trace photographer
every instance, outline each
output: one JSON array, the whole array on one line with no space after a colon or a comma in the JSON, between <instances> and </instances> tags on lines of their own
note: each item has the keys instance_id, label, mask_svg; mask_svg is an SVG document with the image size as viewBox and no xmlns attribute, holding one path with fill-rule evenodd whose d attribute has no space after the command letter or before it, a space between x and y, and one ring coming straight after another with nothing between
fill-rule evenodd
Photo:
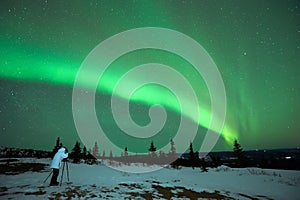
<instances>
[{"instance_id":1,"label":"photographer","mask_svg":"<svg viewBox=\"0 0 300 200\"><path fill-rule=\"evenodd\" d=\"M60 183L57 180L58 175L59 173L59 169L61 165L62 160L68 157L68 152L67 148L61 147L55 155L50 166L50 167L53 171L53 174L51 179L50 186L56 186Z\"/></svg>"}]
</instances>

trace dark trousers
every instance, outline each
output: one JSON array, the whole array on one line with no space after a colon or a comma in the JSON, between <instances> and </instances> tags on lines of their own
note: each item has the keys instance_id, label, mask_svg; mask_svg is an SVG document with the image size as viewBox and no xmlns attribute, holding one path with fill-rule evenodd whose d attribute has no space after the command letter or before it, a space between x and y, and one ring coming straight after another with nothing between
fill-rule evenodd
<instances>
[{"instance_id":1,"label":"dark trousers","mask_svg":"<svg viewBox=\"0 0 300 200\"><path fill-rule=\"evenodd\" d=\"M53 185L58 184L57 179L57 178L59 174L59 169L57 169L53 168L53 173L50 184Z\"/></svg>"}]
</instances>

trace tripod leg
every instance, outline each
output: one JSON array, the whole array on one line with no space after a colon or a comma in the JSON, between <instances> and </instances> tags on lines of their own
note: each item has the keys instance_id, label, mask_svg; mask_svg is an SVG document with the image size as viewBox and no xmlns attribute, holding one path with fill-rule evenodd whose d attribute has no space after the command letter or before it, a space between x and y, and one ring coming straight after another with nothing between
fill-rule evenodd
<instances>
[{"instance_id":1,"label":"tripod leg","mask_svg":"<svg viewBox=\"0 0 300 200\"><path fill-rule=\"evenodd\" d=\"M65 163L64 161L63 168L63 169L61 173L60 182L60 187L61 185L63 176L64 176Z\"/></svg>"},{"instance_id":2,"label":"tripod leg","mask_svg":"<svg viewBox=\"0 0 300 200\"><path fill-rule=\"evenodd\" d=\"M68 183L69 181L69 173L68 162L66 162L67 175Z\"/></svg>"},{"instance_id":3,"label":"tripod leg","mask_svg":"<svg viewBox=\"0 0 300 200\"><path fill-rule=\"evenodd\" d=\"M47 177L43 182L44 184L46 182L49 177L50 177L53 172L53 170L52 170Z\"/></svg>"}]
</instances>

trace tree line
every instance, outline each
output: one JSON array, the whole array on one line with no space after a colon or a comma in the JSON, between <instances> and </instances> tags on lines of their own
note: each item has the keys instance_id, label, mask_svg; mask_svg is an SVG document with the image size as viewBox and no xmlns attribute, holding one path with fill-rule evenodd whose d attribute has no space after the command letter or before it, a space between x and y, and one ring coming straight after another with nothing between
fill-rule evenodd
<instances>
[{"instance_id":1,"label":"tree line","mask_svg":"<svg viewBox=\"0 0 300 200\"><path fill-rule=\"evenodd\" d=\"M212 167L216 167L222 164L219 159L212 157L213 162L208 165L204 157L200 157L198 151L194 152L192 141L190 144L188 153L183 154L180 156L177 154L174 141L171 138L170 143L170 152L166 153L162 151L157 152L154 142L152 141L148 149L148 155L129 155L128 150L126 146L120 156L114 157L112 151L109 152L109 156L106 156L106 152L103 150L102 154L99 153L99 147L97 142L95 142L94 146L88 150L85 145L82 149L79 141L76 142L69 155L69 157L73 163L80 163L82 159L85 163L92 164L96 163L98 159L109 159L111 163L116 162L125 164L136 163L155 164L162 165L166 165L170 164L174 168L178 168L184 166L186 167L199 168L204 172L206 172L208 166ZM243 150L237 140L234 143L233 151L235 156L236 162L236 167L241 167L245 166L246 158L244 154ZM56 151L63 146L58 136L56 143L53 149L53 156Z\"/></svg>"},{"instance_id":2,"label":"tree line","mask_svg":"<svg viewBox=\"0 0 300 200\"><path fill-rule=\"evenodd\" d=\"M108 158L110 164L126 164L135 163L168 165L175 168L179 168L182 166L205 168L201 170L205 171L206 167L217 167L221 165L225 165L231 167L254 167L278 169L300 170L300 149L257 150L244 151L241 146L237 141L234 141L233 146L233 151L217 152L211 152L204 158L200 157L198 152L194 152L193 148L193 144L190 144L189 152L181 154L176 153L175 143L171 139L170 144L170 151L167 153L157 150L153 141L147 149L149 151L148 155L129 155L129 150L126 146L120 156L113 156L112 150L107 153L105 151L99 152L99 148L96 142L93 147L87 150L86 146L81 147L79 142L76 142L73 149L71 149L69 157L71 161L76 163L83 162L90 164L99 163L101 159L107 160ZM26 157L45 158L52 158L59 148L63 146L59 138L57 138L56 143L52 151L28 149L24 149L8 147L0 147L0 158L22 158Z\"/></svg>"}]
</instances>

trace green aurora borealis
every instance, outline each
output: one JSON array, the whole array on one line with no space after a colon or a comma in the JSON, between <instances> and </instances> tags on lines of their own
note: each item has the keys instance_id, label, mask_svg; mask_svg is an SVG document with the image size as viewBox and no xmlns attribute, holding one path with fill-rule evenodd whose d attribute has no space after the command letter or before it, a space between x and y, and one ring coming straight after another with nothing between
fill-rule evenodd
<instances>
[{"instance_id":1,"label":"green aurora borealis","mask_svg":"<svg viewBox=\"0 0 300 200\"><path fill-rule=\"evenodd\" d=\"M87 2L81 1L31 1L1 1L0 6L0 121L0 145L44 149L51 149L57 136L61 136L64 144L71 147L78 138L72 116L72 87L80 65L92 49L102 41L120 32L139 27L161 27L176 30L189 36L203 46L216 63L224 81L227 99L227 113L224 128L215 150L230 150L233 139L237 138L245 149L299 147L299 129L300 97L299 93L300 61L300 19L299 2L295 1L94 1ZM187 61L171 53L149 49L130 53L121 57L113 63L99 82L96 99L96 107L99 120L105 124L105 129L118 132L109 111L109 97L116 82L124 73L133 67L144 63L155 62L171 66L186 77L195 88L197 96L201 101L199 107L204 117L200 123L199 133L208 127L210 100L206 86L200 75L196 73ZM148 106L158 102L166 107L169 118L163 131L171 136L178 126L179 104L172 94L165 89L157 86L149 86L138 91L132 98L131 110L132 118L139 124L146 124L150 121L147 116ZM201 146L202 135L193 140L197 149ZM140 146L148 146L149 140ZM164 145L157 141L158 146Z\"/></svg>"}]
</instances>

